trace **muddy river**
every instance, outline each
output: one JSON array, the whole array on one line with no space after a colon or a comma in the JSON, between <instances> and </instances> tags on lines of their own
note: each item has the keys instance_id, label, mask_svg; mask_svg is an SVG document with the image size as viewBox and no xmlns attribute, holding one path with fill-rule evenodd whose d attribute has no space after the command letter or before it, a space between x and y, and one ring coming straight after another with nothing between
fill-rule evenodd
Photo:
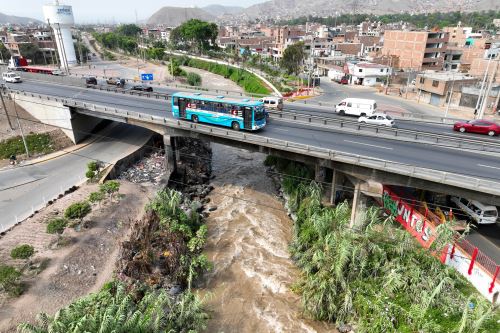
<instances>
[{"instance_id":1,"label":"muddy river","mask_svg":"<svg viewBox=\"0 0 500 333\"><path fill-rule=\"evenodd\" d=\"M301 308L299 296L290 291L290 287L297 279L299 271L289 257L288 246L292 238L293 223L284 210L282 204L274 194L274 186L263 165L265 155L213 144L213 173L216 177L211 183L216 187L209 197L211 201L209 206L217 206L217 210L211 213L207 221L209 233L205 252L214 265L214 270L208 273L200 291L207 296L207 307L211 316L206 332L336 332L333 325L329 325L304 318Z\"/></svg>"}]
</instances>

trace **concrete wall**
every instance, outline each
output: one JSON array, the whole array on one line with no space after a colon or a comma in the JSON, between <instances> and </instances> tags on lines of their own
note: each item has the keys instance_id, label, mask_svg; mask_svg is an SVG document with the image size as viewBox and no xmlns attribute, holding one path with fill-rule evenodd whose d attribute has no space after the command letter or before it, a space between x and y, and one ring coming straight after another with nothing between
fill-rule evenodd
<instances>
[{"instance_id":1,"label":"concrete wall","mask_svg":"<svg viewBox=\"0 0 500 333\"><path fill-rule=\"evenodd\" d=\"M44 100L42 104L38 96L34 97L27 96L11 93L10 98L12 99L34 117L44 124L50 125L61 129L75 144L81 141L89 135L90 133L103 119L93 117L76 113L76 112L69 107L63 105L62 100Z\"/></svg>"}]
</instances>

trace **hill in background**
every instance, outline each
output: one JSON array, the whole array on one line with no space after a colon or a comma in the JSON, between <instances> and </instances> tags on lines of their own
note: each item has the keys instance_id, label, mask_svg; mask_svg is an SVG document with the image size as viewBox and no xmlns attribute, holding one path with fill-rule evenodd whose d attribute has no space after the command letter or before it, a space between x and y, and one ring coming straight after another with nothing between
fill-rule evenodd
<instances>
[{"instance_id":1,"label":"hill in background","mask_svg":"<svg viewBox=\"0 0 500 333\"><path fill-rule=\"evenodd\" d=\"M152 25L156 25L161 24L167 26L178 26L182 24L182 23L191 19L198 19L206 21L215 21L216 17L213 15L199 8L192 8L170 7L163 7L152 15L147 21L146 23Z\"/></svg>"},{"instance_id":2,"label":"hill in background","mask_svg":"<svg viewBox=\"0 0 500 333\"><path fill-rule=\"evenodd\" d=\"M31 23L41 23L41 21L31 18L25 17L21 17L3 14L4 13L0 13L0 24L16 24L25 25Z\"/></svg>"}]
</instances>

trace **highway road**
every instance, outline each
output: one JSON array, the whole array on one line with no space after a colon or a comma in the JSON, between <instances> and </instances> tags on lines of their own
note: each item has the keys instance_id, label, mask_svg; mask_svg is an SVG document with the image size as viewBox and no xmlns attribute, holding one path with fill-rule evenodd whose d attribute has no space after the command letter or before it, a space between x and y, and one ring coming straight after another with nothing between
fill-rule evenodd
<instances>
[{"instance_id":1,"label":"highway road","mask_svg":"<svg viewBox=\"0 0 500 333\"><path fill-rule=\"evenodd\" d=\"M18 166L0 171L0 221L0 232L5 230L27 217L34 211L45 205L47 201L56 197L69 188L85 180L86 164L92 160L99 160L105 162L113 162L129 154L148 141L151 135L149 130L125 124L116 124L101 131L96 141L72 153L67 154L55 159L37 164L25 166Z\"/></svg>"},{"instance_id":2,"label":"highway road","mask_svg":"<svg viewBox=\"0 0 500 333\"><path fill-rule=\"evenodd\" d=\"M260 134L273 138L285 140L327 148L331 148L340 151L374 157L429 168L500 181L500 158L471 152L454 150L431 145L401 142L385 139L340 133L323 129L313 128L304 125L278 121L272 121ZM24 82L20 84L13 85L13 88L38 93L76 99L89 102L153 115L171 117L170 104L164 100L150 99L83 88L57 85L45 83ZM497 226L485 228L481 226L480 233L475 232L470 236L476 244L486 251L489 256L500 262L500 255L498 249L500 241L497 237L500 233ZM411 125L417 129L429 125L416 123ZM443 127L437 125L436 131L443 131Z\"/></svg>"},{"instance_id":3,"label":"highway road","mask_svg":"<svg viewBox=\"0 0 500 333\"><path fill-rule=\"evenodd\" d=\"M260 133L273 138L338 150L344 152L388 160L401 163L471 176L500 181L500 158L468 151L460 151L439 146L404 142L387 139L335 132L331 130L309 127L305 125L279 121L273 121ZM73 87L36 82L26 82L12 85L13 88L38 93L76 99L92 103L160 116L171 117L170 104L164 100L150 99L77 87Z\"/></svg>"}]
</instances>

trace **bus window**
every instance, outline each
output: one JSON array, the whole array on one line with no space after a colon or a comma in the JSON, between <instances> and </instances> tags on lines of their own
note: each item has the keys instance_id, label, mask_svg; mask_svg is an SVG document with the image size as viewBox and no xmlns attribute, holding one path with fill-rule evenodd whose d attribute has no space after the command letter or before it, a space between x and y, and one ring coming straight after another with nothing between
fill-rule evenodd
<instances>
[{"instance_id":1,"label":"bus window","mask_svg":"<svg viewBox=\"0 0 500 333\"><path fill-rule=\"evenodd\" d=\"M173 104L174 102L174 106L178 106L178 102L179 98L178 97L174 97Z\"/></svg>"},{"instance_id":2,"label":"bus window","mask_svg":"<svg viewBox=\"0 0 500 333\"><path fill-rule=\"evenodd\" d=\"M265 119L265 113L262 107L255 107L254 110L254 120L257 121Z\"/></svg>"}]
</instances>

